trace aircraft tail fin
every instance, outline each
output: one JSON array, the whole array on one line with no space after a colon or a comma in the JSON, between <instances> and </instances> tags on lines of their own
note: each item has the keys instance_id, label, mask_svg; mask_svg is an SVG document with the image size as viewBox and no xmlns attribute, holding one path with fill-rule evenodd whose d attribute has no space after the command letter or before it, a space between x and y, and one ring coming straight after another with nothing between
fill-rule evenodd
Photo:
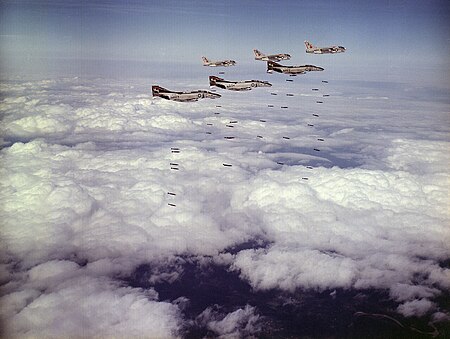
<instances>
[{"instance_id":1,"label":"aircraft tail fin","mask_svg":"<svg viewBox=\"0 0 450 339\"><path fill-rule=\"evenodd\" d=\"M207 58L203 56L202 58L204 66L205 65L206 65L210 63L210 62Z\"/></svg>"},{"instance_id":2,"label":"aircraft tail fin","mask_svg":"<svg viewBox=\"0 0 450 339\"><path fill-rule=\"evenodd\" d=\"M258 50L256 49L253 50L253 51L255 55L256 58L260 58L266 56Z\"/></svg>"},{"instance_id":3,"label":"aircraft tail fin","mask_svg":"<svg viewBox=\"0 0 450 339\"><path fill-rule=\"evenodd\" d=\"M210 86L216 85L216 82L219 81L223 80L222 78L215 76L209 76L209 80Z\"/></svg>"},{"instance_id":4,"label":"aircraft tail fin","mask_svg":"<svg viewBox=\"0 0 450 339\"><path fill-rule=\"evenodd\" d=\"M271 73L275 70L277 72L281 72L273 67L284 67L278 63L277 63L273 61L267 61L267 73Z\"/></svg>"},{"instance_id":5,"label":"aircraft tail fin","mask_svg":"<svg viewBox=\"0 0 450 339\"><path fill-rule=\"evenodd\" d=\"M315 46L311 43L309 41L305 40L304 42L307 50L311 50L315 48Z\"/></svg>"},{"instance_id":6,"label":"aircraft tail fin","mask_svg":"<svg viewBox=\"0 0 450 339\"><path fill-rule=\"evenodd\" d=\"M170 92L170 91L162 87L157 85L153 85L152 88L152 94L153 96L157 95L161 92Z\"/></svg>"}]
</instances>

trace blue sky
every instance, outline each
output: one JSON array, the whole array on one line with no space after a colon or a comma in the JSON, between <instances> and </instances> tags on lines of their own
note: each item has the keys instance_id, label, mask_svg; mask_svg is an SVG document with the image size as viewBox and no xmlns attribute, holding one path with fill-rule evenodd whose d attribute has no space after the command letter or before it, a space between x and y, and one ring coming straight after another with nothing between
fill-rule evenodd
<instances>
[{"instance_id":1,"label":"blue sky","mask_svg":"<svg viewBox=\"0 0 450 339\"><path fill-rule=\"evenodd\" d=\"M444 1L290 1L236 1L218 2L193 0L179 1L23 1L1 1L0 39L3 59L14 59L18 57L71 58L110 60L181 61L196 62L203 53L213 58L232 58L245 62L252 60L252 49L256 47L267 52L288 52L304 59L303 40L308 39L319 45L340 44L347 47L352 56L349 62L362 59L372 62L398 62L412 64L419 64L425 61L442 65L447 63L449 48L449 5Z\"/></svg>"},{"instance_id":2,"label":"blue sky","mask_svg":"<svg viewBox=\"0 0 450 339\"><path fill-rule=\"evenodd\" d=\"M232 59L238 61L239 70L258 69L264 65L254 62L252 49L257 48L266 53L291 53L290 64L317 64L336 74L329 74L337 79L370 79L380 81L400 81L449 89L450 7L444 0L420 1L286 1L237 1L217 2L196 0L142 1L57 1L0 0L0 72L4 77L12 74L93 75L110 77L141 76L154 78L178 76L192 77L204 74L198 69L203 55L213 60ZM303 42L306 38L319 46L342 45L348 49L343 55L306 55Z\"/></svg>"}]
</instances>

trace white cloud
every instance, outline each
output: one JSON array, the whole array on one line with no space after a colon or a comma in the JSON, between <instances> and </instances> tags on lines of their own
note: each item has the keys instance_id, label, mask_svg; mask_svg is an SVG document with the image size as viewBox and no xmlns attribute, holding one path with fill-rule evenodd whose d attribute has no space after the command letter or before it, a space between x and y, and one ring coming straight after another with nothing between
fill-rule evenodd
<instances>
[{"instance_id":1,"label":"white cloud","mask_svg":"<svg viewBox=\"0 0 450 339\"><path fill-rule=\"evenodd\" d=\"M204 326L213 332L219 338L227 339L236 338L241 338L256 334L261 331L261 318L257 313L255 308L247 304L244 308L240 308L233 312L225 314L214 308L210 307L206 309L197 317L197 321L200 325Z\"/></svg>"},{"instance_id":2,"label":"white cloud","mask_svg":"<svg viewBox=\"0 0 450 339\"><path fill-rule=\"evenodd\" d=\"M70 113L69 109L63 106L52 106L44 105L39 108L44 112L33 116L29 116L14 120L6 124L1 132L5 136L12 136L22 138L37 137L49 134L56 135L62 135L68 133L72 128L65 118Z\"/></svg>"},{"instance_id":3,"label":"white cloud","mask_svg":"<svg viewBox=\"0 0 450 339\"><path fill-rule=\"evenodd\" d=\"M0 103L0 111L6 116L0 123L4 147L0 153L1 169L0 211L3 266L2 317L8 320L7 335L65 336L74 333L76 327L83 326L87 336L121 334L177 336L184 321L179 312L183 299L172 304L158 300L158 291L128 288L120 284L142 264L152 265L147 284L174 283L183 273L183 263L178 256L191 256L235 269L255 290L277 289L292 291L299 289L386 289L398 306L397 311L406 316L442 312L434 298L449 288L450 270L441 263L450 257L448 146L444 131L438 129L442 107L431 106L438 122L431 122L437 131L430 140L424 138L428 129L421 121L423 106L389 100L360 100L356 105L343 90L319 109L305 82L293 88L304 94L289 99L289 110L268 110L266 102L281 103L281 98L268 98L268 92L232 93L219 102L177 103L150 99L148 83L124 84L97 79L90 81L68 79L22 82L1 86L5 97ZM217 314L204 323L218 335L237 336L258 331L256 310L249 305L227 315ZM223 253L225 249L256 239L263 240L268 244L266 248L238 250L236 254ZM409 131L397 119L410 111L411 123ZM280 93L294 89L278 84ZM332 165L345 160L348 169ZM320 118L314 121L310 112L320 112ZM329 167L307 168L316 162ZM233 128L226 127L231 119L238 121ZM180 153L171 153L170 147L180 147ZM177 163L179 170L170 170L170 163ZM62 319L72 320L62 325L57 322ZM236 136L232 141L222 138L230 135ZM319 146L318 136L325 139ZM384 126L394 121L389 130Z\"/></svg>"},{"instance_id":4,"label":"white cloud","mask_svg":"<svg viewBox=\"0 0 450 339\"><path fill-rule=\"evenodd\" d=\"M404 304L399 305L397 309L399 313L407 317L415 316L420 317L424 315L430 311L434 308L435 308L435 304L426 299L415 299L415 300L403 303Z\"/></svg>"},{"instance_id":5,"label":"white cloud","mask_svg":"<svg viewBox=\"0 0 450 339\"><path fill-rule=\"evenodd\" d=\"M446 174L448 171L448 165L450 162L450 155L448 151L450 144L449 142L424 140L397 139L393 141L393 144L388 153L387 161L390 167L395 169L424 175L428 174L439 173ZM445 180L445 176L442 178L436 178L438 179ZM438 186L442 184L441 182L437 182Z\"/></svg>"},{"instance_id":6,"label":"white cloud","mask_svg":"<svg viewBox=\"0 0 450 339\"><path fill-rule=\"evenodd\" d=\"M316 250L304 249L286 248L272 247L268 251L260 250L250 250L242 251L238 254L234 266L240 269L242 275L249 280L254 288L266 290L277 288L293 292L298 288L316 289L335 288L339 287L344 288L350 288L356 272L356 265L351 259L345 258L334 257Z\"/></svg>"},{"instance_id":7,"label":"white cloud","mask_svg":"<svg viewBox=\"0 0 450 339\"><path fill-rule=\"evenodd\" d=\"M410 300L414 300L416 298L431 298L435 295L439 295L439 290L432 288L425 288L420 286L416 286L405 284L399 283L390 287L390 295L398 301Z\"/></svg>"},{"instance_id":8,"label":"white cloud","mask_svg":"<svg viewBox=\"0 0 450 339\"><path fill-rule=\"evenodd\" d=\"M292 291L298 288L326 289L341 288L391 288L391 295L399 300L412 300L419 296L431 298L439 294L439 290L433 288L436 284L445 289L448 285L443 281L449 273L448 269L440 267L439 261L449 256L449 232L447 227L449 218L444 191L449 189L443 180L440 185L433 185L433 190L438 194L428 194L429 183L439 179L444 173L423 176L399 171L387 172L357 169L317 169L307 186L301 180L303 168L297 167L280 172L266 171L252 181L235 196L236 200L232 202L235 209L254 210L262 211L263 230L274 240L274 245L264 250L246 250L237 254L234 266L257 289L279 288ZM397 284L402 284L411 291L399 294ZM416 281L415 275L426 277Z\"/></svg>"},{"instance_id":9,"label":"white cloud","mask_svg":"<svg viewBox=\"0 0 450 339\"><path fill-rule=\"evenodd\" d=\"M150 296L141 290L116 286L107 280L81 276L74 279L70 279L58 285L51 291L47 291L36 297L38 293L27 295L22 292L21 298L26 306L22 308L15 314L8 314L6 321L7 333L13 333L18 336L43 337L79 336L81 334L88 337L99 336L150 336L156 338L173 338L178 337L181 320L177 307L169 303L153 301ZM8 295L1 300L8 305L13 297ZM28 298L28 303L23 299ZM34 298L30 301L30 297Z\"/></svg>"}]
</instances>

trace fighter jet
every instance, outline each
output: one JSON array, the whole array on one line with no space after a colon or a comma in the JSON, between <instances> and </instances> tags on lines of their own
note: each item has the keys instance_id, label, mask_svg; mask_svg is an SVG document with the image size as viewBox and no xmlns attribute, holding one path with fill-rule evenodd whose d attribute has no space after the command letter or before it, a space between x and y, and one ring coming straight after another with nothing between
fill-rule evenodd
<instances>
[{"instance_id":1,"label":"fighter jet","mask_svg":"<svg viewBox=\"0 0 450 339\"><path fill-rule=\"evenodd\" d=\"M188 92L177 92L168 90L157 85L153 85L152 88L152 93L153 97L160 97L164 99L169 100L180 102L191 102L198 101L199 99L208 98L214 99L222 97L221 95L204 90L200 90Z\"/></svg>"},{"instance_id":2,"label":"fighter jet","mask_svg":"<svg viewBox=\"0 0 450 339\"><path fill-rule=\"evenodd\" d=\"M207 59L207 58L203 56L202 58L203 62L203 66L215 67L222 66L224 67L233 66L236 64L236 61L232 60L215 61L211 61Z\"/></svg>"},{"instance_id":3,"label":"fighter jet","mask_svg":"<svg viewBox=\"0 0 450 339\"><path fill-rule=\"evenodd\" d=\"M310 71L322 71L325 69L324 68L312 65L290 66L284 66L274 62L268 60L267 65L267 73L271 73L274 71L279 73L290 74L290 75L303 74Z\"/></svg>"},{"instance_id":4,"label":"fighter jet","mask_svg":"<svg viewBox=\"0 0 450 339\"><path fill-rule=\"evenodd\" d=\"M306 48L306 53L321 54L328 54L341 53L346 51L345 47L341 46L320 47L313 46L309 41L304 41Z\"/></svg>"},{"instance_id":5,"label":"fighter jet","mask_svg":"<svg viewBox=\"0 0 450 339\"><path fill-rule=\"evenodd\" d=\"M269 87L273 86L269 83L270 82L257 80L237 81L228 81L218 77L214 76L209 77L210 86L216 86L220 88L229 90L238 91L247 91L257 87Z\"/></svg>"},{"instance_id":6,"label":"fighter jet","mask_svg":"<svg viewBox=\"0 0 450 339\"><path fill-rule=\"evenodd\" d=\"M288 60L292 57L288 54L280 54L270 55L266 55L262 53L256 49L253 50L253 51L255 55L255 60L266 61L275 61Z\"/></svg>"}]
</instances>

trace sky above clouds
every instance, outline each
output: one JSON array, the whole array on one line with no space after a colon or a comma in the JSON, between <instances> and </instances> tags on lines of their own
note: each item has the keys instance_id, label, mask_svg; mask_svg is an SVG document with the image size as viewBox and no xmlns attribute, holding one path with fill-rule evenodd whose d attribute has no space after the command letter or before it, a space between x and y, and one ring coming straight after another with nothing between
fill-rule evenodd
<instances>
[{"instance_id":1,"label":"sky above clouds","mask_svg":"<svg viewBox=\"0 0 450 339\"><path fill-rule=\"evenodd\" d=\"M252 48L276 52L280 50L299 56L299 62L305 61L303 40L307 39L319 45L340 44L352 52L341 65L365 67L369 63L378 67L392 67L405 66L425 69L448 66L448 33L449 5L444 1L338 1L229 1L222 3L203 1L81 1L1 1L2 17L0 25L3 62L12 62L19 57L23 63L29 58L119 60L160 61L197 63L202 54L214 58L231 58L244 63L253 62Z\"/></svg>"},{"instance_id":2,"label":"sky above clouds","mask_svg":"<svg viewBox=\"0 0 450 339\"><path fill-rule=\"evenodd\" d=\"M445 305L450 287L449 143L448 4L440 1L328 2L244 1L215 4L205 1L160 1L144 2L0 1L1 72L0 95L0 216L1 224L0 307L4 334L11 336L145 336L173 338L270 336L359 337L371 333L358 327L370 323L401 335L448 330L450 317ZM151 97L150 88L154 83L175 90L208 89L207 76L225 70L224 78L268 80L273 86L241 93L216 89L222 98L181 104ZM315 64L326 69L291 78L280 74L267 74L265 63L253 61L253 47L268 53L288 52L294 57L285 64ZM348 50L336 55L305 55L303 41L307 38L319 45L340 44ZM200 66L202 54L214 59L234 58L239 64L222 70Z\"/></svg>"}]
</instances>

